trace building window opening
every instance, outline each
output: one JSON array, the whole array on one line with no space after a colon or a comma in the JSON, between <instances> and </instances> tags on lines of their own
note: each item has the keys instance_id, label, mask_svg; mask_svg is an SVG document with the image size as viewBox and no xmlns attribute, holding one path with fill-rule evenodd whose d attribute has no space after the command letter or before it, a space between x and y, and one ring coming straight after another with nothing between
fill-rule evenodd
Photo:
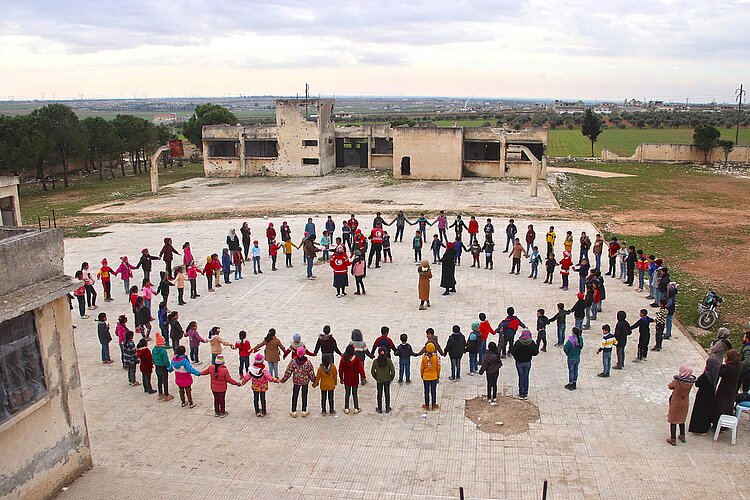
<instances>
[{"instance_id":1,"label":"building window opening","mask_svg":"<svg viewBox=\"0 0 750 500\"><path fill-rule=\"evenodd\" d=\"M501 157L501 146L499 142L490 142L470 141L464 143L464 159L468 161L500 161Z\"/></svg>"},{"instance_id":2,"label":"building window opening","mask_svg":"<svg viewBox=\"0 0 750 500\"><path fill-rule=\"evenodd\" d=\"M33 312L27 312L18 317L0 323L0 423L42 398L47 392L34 314Z\"/></svg>"},{"instance_id":3,"label":"building window opening","mask_svg":"<svg viewBox=\"0 0 750 500\"><path fill-rule=\"evenodd\" d=\"M303 158L302 160L302 164L305 165L318 165L319 163L319 158Z\"/></svg>"},{"instance_id":4,"label":"building window opening","mask_svg":"<svg viewBox=\"0 0 750 500\"><path fill-rule=\"evenodd\" d=\"M278 157L278 144L276 140L249 140L245 142L245 158L274 158Z\"/></svg>"},{"instance_id":5,"label":"building window opening","mask_svg":"<svg viewBox=\"0 0 750 500\"><path fill-rule=\"evenodd\" d=\"M238 157L239 155L238 151L239 147L239 143L235 141L212 141L207 143L207 157Z\"/></svg>"},{"instance_id":6,"label":"building window opening","mask_svg":"<svg viewBox=\"0 0 750 500\"><path fill-rule=\"evenodd\" d=\"M302 143L303 146L307 147L311 147L318 146L318 141L316 140L303 140Z\"/></svg>"},{"instance_id":7,"label":"building window opening","mask_svg":"<svg viewBox=\"0 0 750 500\"><path fill-rule=\"evenodd\" d=\"M409 176L411 173L410 161L410 157L406 156L401 158L401 166L400 170L402 176Z\"/></svg>"}]
</instances>

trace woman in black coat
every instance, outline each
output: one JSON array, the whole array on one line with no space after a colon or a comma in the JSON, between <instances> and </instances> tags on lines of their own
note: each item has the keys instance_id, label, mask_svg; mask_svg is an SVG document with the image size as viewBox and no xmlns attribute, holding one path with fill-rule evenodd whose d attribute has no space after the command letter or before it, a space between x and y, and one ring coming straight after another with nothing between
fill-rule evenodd
<instances>
[{"instance_id":1,"label":"woman in black coat","mask_svg":"<svg viewBox=\"0 0 750 500\"><path fill-rule=\"evenodd\" d=\"M455 285L456 285L455 274L455 251L453 242L448 242L446 246L446 250L441 258L442 266L441 282L440 287L445 289L443 295L449 295L450 292L456 292Z\"/></svg>"},{"instance_id":2,"label":"woman in black coat","mask_svg":"<svg viewBox=\"0 0 750 500\"><path fill-rule=\"evenodd\" d=\"M704 372L699 376L695 384L697 391L690 420L688 432L700 434L706 434L711 427L714 417L715 407L717 374L720 367L717 361L712 358L707 358Z\"/></svg>"},{"instance_id":3,"label":"woman in black coat","mask_svg":"<svg viewBox=\"0 0 750 500\"><path fill-rule=\"evenodd\" d=\"M733 349L727 352L725 360L725 364L720 367L719 374L720 381L716 393L716 402L714 414L714 426L718 423L719 417L723 414L730 415L734 415L734 404L741 372L740 357L737 351Z\"/></svg>"}]
</instances>

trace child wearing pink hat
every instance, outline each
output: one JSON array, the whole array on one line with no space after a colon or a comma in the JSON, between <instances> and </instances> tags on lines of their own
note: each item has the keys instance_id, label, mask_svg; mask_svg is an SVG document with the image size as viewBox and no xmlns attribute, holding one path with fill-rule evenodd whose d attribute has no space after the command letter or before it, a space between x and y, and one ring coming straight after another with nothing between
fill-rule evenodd
<instances>
[{"instance_id":1,"label":"child wearing pink hat","mask_svg":"<svg viewBox=\"0 0 750 500\"><path fill-rule=\"evenodd\" d=\"M225 408L225 397L228 384L232 384L239 387L243 384L234 380L231 376L228 369L226 368L223 354L218 354L214 359L213 363L201 372L201 375L209 375L214 401L215 417L225 418L228 414Z\"/></svg>"},{"instance_id":2,"label":"child wearing pink hat","mask_svg":"<svg viewBox=\"0 0 750 500\"><path fill-rule=\"evenodd\" d=\"M284 375L279 382L284 383L290 378L292 378L294 386L293 385L292 401L290 414L293 418L297 418L297 403L301 391L302 399L302 409L301 416L305 418L308 414L307 409L307 399L309 387L309 383L315 379L315 372L312 364L306 356L307 352L304 346L297 347L296 355L288 365Z\"/></svg>"},{"instance_id":3,"label":"child wearing pink hat","mask_svg":"<svg viewBox=\"0 0 750 500\"><path fill-rule=\"evenodd\" d=\"M251 382L251 387L253 391L255 413L257 417L262 417L266 415L266 393L269 386L269 382L278 382L278 379L273 378L265 366L264 362L265 358L263 354L257 353L254 358L254 362L245 375L242 382L243 385L249 381Z\"/></svg>"}]
</instances>

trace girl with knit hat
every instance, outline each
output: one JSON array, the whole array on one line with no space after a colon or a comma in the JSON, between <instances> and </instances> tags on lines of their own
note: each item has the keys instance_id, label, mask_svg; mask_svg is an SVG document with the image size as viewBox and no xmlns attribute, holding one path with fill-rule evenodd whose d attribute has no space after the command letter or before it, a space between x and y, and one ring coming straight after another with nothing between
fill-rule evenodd
<instances>
[{"instance_id":1,"label":"girl with knit hat","mask_svg":"<svg viewBox=\"0 0 750 500\"><path fill-rule=\"evenodd\" d=\"M323 354L321 364L318 368L312 387L314 388L320 385L321 395L322 416L329 414L333 416L337 413L334 408L334 393L337 382L337 371L333 359L333 354ZM327 401L328 406L325 405Z\"/></svg>"},{"instance_id":2,"label":"girl with knit hat","mask_svg":"<svg viewBox=\"0 0 750 500\"><path fill-rule=\"evenodd\" d=\"M692 373L692 368L686 364L682 364L679 368L678 374L673 376L673 380L669 383L668 388L672 390L669 400L669 407L667 419L670 424L670 437L666 442L676 447L676 431L678 424L680 429L679 440L685 444L685 422L687 415L689 404L689 395L697 378Z\"/></svg>"},{"instance_id":3,"label":"girl with knit hat","mask_svg":"<svg viewBox=\"0 0 750 500\"><path fill-rule=\"evenodd\" d=\"M381 346L378 351L378 358L372 363L371 374L377 385L377 406L376 410L379 414L383 412L383 395L385 398L385 413L391 413L390 398L390 385L395 377L395 368L389 356L389 351Z\"/></svg>"},{"instance_id":4,"label":"girl with knit hat","mask_svg":"<svg viewBox=\"0 0 750 500\"><path fill-rule=\"evenodd\" d=\"M306 355L307 351L303 346L297 348L296 356L289 363L284 375L279 382L284 383L290 378L292 378L293 384L292 401L290 414L293 418L297 418L297 406L300 393L302 397L301 414L303 418L309 414L307 410L307 402L309 386L310 382L315 380L315 372L313 367Z\"/></svg>"},{"instance_id":5,"label":"girl with knit hat","mask_svg":"<svg viewBox=\"0 0 750 500\"><path fill-rule=\"evenodd\" d=\"M211 256L206 256L206 263L203 269L203 273L207 281L207 287L209 292L213 292L215 291L213 287L214 269L213 261Z\"/></svg>"},{"instance_id":6,"label":"girl with knit hat","mask_svg":"<svg viewBox=\"0 0 750 500\"><path fill-rule=\"evenodd\" d=\"M313 356L316 354L309 351L304 343L301 339L301 335L298 333L294 333L292 339L292 341L285 353L284 358L291 353L291 359L294 360L297 356L299 348L302 347L306 356Z\"/></svg>"},{"instance_id":7,"label":"girl with knit hat","mask_svg":"<svg viewBox=\"0 0 750 500\"><path fill-rule=\"evenodd\" d=\"M423 381L424 389L424 403L422 407L425 410L437 410L439 407L436 401L436 394L437 386L440 375L440 359L436 353L436 345L432 342L428 342L425 347L425 352L422 358L420 366L420 374Z\"/></svg>"},{"instance_id":8,"label":"girl with knit hat","mask_svg":"<svg viewBox=\"0 0 750 500\"><path fill-rule=\"evenodd\" d=\"M175 350L175 355L168 368L168 372L175 372L175 382L178 387L181 401L181 406L184 407L189 404L190 409L196 406L193 401L192 396L192 375L200 376L201 372L194 368L186 356L186 350L185 346L177 346Z\"/></svg>"},{"instance_id":9,"label":"girl with knit hat","mask_svg":"<svg viewBox=\"0 0 750 500\"><path fill-rule=\"evenodd\" d=\"M170 364L169 358L166 350L164 337L159 333L157 333L155 339L155 345L152 351L152 358L157 377L158 399L164 401L169 401L175 398L169 394L168 379L168 368Z\"/></svg>"},{"instance_id":10,"label":"girl with knit hat","mask_svg":"<svg viewBox=\"0 0 750 500\"><path fill-rule=\"evenodd\" d=\"M575 390L578 376L578 370L580 363L580 357L584 342L580 329L574 327L571 334L564 345L563 350L567 357L567 362L569 378L569 383L564 387L569 390Z\"/></svg>"},{"instance_id":11,"label":"girl with knit hat","mask_svg":"<svg viewBox=\"0 0 750 500\"><path fill-rule=\"evenodd\" d=\"M97 279L100 279L102 281L103 291L103 300L108 302L113 300L111 296L111 276L114 272L111 267L108 266L108 262L106 258L101 261L102 265L97 273Z\"/></svg>"},{"instance_id":12,"label":"girl with knit hat","mask_svg":"<svg viewBox=\"0 0 750 500\"><path fill-rule=\"evenodd\" d=\"M345 407L344 412L349 415L350 409L350 396L353 400L354 408L354 415L360 412L358 396L358 389L360 378L365 382L365 377L364 366L360 358L357 356L354 345L349 344L340 360L339 371L340 382L345 385Z\"/></svg>"},{"instance_id":13,"label":"girl with knit hat","mask_svg":"<svg viewBox=\"0 0 750 500\"><path fill-rule=\"evenodd\" d=\"M528 329L524 329L521 334L520 338L514 343L510 350L515 362L518 376L519 399L526 400L528 396L530 371L532 358L539 353L538 347L536 343L532 338L532 333Z\"/></svg>"},{"instance_id":14,"label":"girl with knit hat","mask_svg":"<svg viewBox=\"0 0 750 500\"><path fill-rule=\"evenodd\" d=\"M560 272L562 280L562 286L559 288L565 291L568 290L569 284L569 278L570 270L573 265L570 252L568 251L563 251L563 258L559 261L560 268Z\"/></svg>"},{"instance_id":15,"label":"girl with knit hat","mask_svg":"<svg viewBox=\"0 0 750 500\"><path fill-rule=\"evenodd\" d=\"M251 387L253 391L254 405L255 412L257 417L262 417L266 415L266 394L269 382L278 382L278 379L274 378L265 367L263 354L257 353L254 358L254 361L242 379L243 385L249 381L251 382Z\"/></svg>"},{"instance_id":16,"label":"girl with knit hat","mask_svg":"<svg viewBox=\"0 0 750 500\"><path fill-rule=\"evenodd\" d=\"M223 418L228 414L225 408L225 397L228 384L232 384L240 387L241 383L234 380L225 365L224 355L218 354L210 365L199 374L204 375L209 375L214 401L215 416Z\"/></svg>"},{"instance_id":17,"label":"girl with knit hat","mask_svg":"<svg viewBox=\"0 0 750 500\"><path fill-rule=\"evenodd\" d=\"M419 310L426 310L425 304L430 308L430 281L432 278L432 272L428 261L423 259L417 269L418 273L418 293L420 301Z\"/></svg>"}]
</instances>

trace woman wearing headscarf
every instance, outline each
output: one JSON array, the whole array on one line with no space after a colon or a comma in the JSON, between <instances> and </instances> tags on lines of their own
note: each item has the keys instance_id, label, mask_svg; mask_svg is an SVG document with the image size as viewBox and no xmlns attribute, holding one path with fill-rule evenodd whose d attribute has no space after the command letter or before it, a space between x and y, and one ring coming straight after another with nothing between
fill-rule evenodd
<instances>
[{"instance_id":1,"label":"woman wearing headscarf","mask_svg":"<svg viewBox=\"0 0 750 500\"><path fill-rule=\"evenodd\" d=\"M422 260L421 263L417 269L419 278L418 285L418 293L420 301L419 310L426 310L425 302L428 308L430 305L430 281L432 277L431 269L428 260Z\"/></svg>"},{"instance_id":2,"label":"woman wearing headscarf","mask_svg":"<svg viewBox=\"0 0 750 500\"><path fill-rule=\"evenodd\" d=\"M667 387L672 390L669 400L669 407L667 419L670 424L670 437L666 440L671 446L676 446L677 437L676 433L678 424L680 429L679 440L685 444L685 422L687 415L689 404L689 395L696 380L695 376L692 373L692 368L686 364L682 364L677 373Z\"/></svg>"},{"instance_id":3,"label":"woman wearing headscarf","mask_svg":"<svg viewBox=\"0 0 750 500\"><path fill-rule=\"evenodd\" d=\"M718 329L717 339L712 342L709 352L709 356L717 361L720 366L723 361L724 356L728 350L732 349L732 344L728 337L730 333L728 329L724 327Z\"/></svg>"},{"instance_id":4,"label":"woman wearing headscarf","mask_svg":"<svg viewBox=\"0 0 750 500\"><path fill-rule=\"evenodd\" d=\"M719 384L716 393L716 404L714 414L714 427L718 422L719 418L722 414L733 415L734 413L733 409L741 370L739 353L736 350L732 349L727 352L725 362L719 369Z\"/></svg>"},{"instance_id":5,"label":"woman wearing headscarf","mask_svg":"<svg viewBox=\"0 0 750 500\"><path fill-rule=\"evenodd\" d=\"M234 228L229 230L226 240L226 244L230 252L240 251L240 241L238 237Z\"/></svg>"},{"instance_id":6,"label":"woman wearing headscarf","mask_svg":"<svg viewBox=\"0 0 750 500\"><path fill-rule=\"evenodd\" d=\"M706 434L709 430L713 421L715 407L716 387L720 365L714 358L710 357L706 361L704 372L698 377L695 383L697 390L690 420L689 432L699 434Z\"/></svg>"},{"instance_id":7,"label":"woman wearing headscarf","mask_svg":"<svg viewBox=\"0 0 750 500\"><path fill-rule=\"evenodd\" d=\"M456 292L455 285L456 287L455 272L455 251L453 242L447 242L446 249L441 259L442 264L441 285L439 286L445 289L443 295L449 295L450 292Z\"/></svg>"},{"instance_id":8,"label":"woman wearing headscarf","mask_svg":"<svg viewBox=\"0 0 750 500\"><path fill-rule=\"evenodd\" d=\"M244 222L240 230L242 237L242 243L244 251L244 260L249 262L250 258L251 232L247 222Z\"/></svg>"}]
</instances>

